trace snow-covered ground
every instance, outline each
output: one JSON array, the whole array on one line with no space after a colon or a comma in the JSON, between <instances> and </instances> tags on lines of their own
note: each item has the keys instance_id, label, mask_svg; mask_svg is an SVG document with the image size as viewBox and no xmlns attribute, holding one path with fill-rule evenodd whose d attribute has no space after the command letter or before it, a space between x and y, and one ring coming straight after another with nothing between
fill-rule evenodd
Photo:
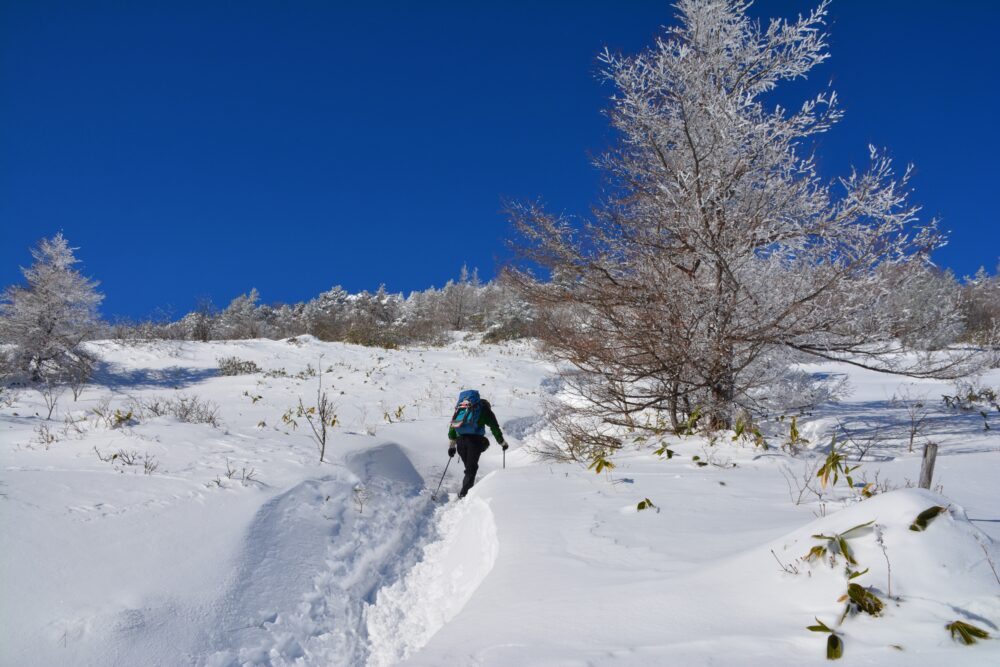
<instances>
[{"instance_id":1,"label":"snow-covered ground","mask_svg":"<svg viewBox=\"0 0 1000 667\"><path fill-rule=\"evenodd\" d=\"M558 388L528 342L495 347L459 340L444 348L387 351L304 339L218 343L166 342L133 347L97 342L100 371L76 402L68 391L59 398L50 421L42 395L27 389L0 411L0 628L0 665L560 665L761 665L825 663L826 634L805 629L818 620L839 632L850 663L916 665L1000 665L1000 640L962 646L944 628L958 619L1000 635L1000 414L962 413L947 410L939 400L950 384L901 379L828 364L812 370L848 375L853 395L798 419L798 427L810 444L799 458L724 439L670 438L673 459L655 457L650 446L623 450L610 474L537 460L526 449L546 433L538 418L542 397ZM491 401L511 443L503 470L496 445L483 455L479 483L463 502L435 502L430 497L445 468L447 418L462 387L479 387ZM863 502L842 483L824 491L814 483L817 453L846 428L851 454L869 448L854 480L877 481L880 493ZM293 408L315 404L319 368L339 419L331 433L322 464L308 424ZM871 588L885 604L881 616L851 615L840 623L849 582ZM181 421L162 406L181 397L217 405L216 425ZM923 440L941 445L934 482L942 495L905 487L917 479ZM905 394L928 407L914 453L908 452L908 411L892 398ZM253 360L264 372L219 376L219 357ZM921 533L908 529L918 514L936 504L948 508ZM870 522L844 537L856 565L822 539ZM457 457L447 470L443 488L454 493L462 475ZM1000 371L983 377L984 385L1000 387ZM828 553L806 561L810 548L826 545ZM807 479L823 496L799 489Z\"/></svg>"}]
</instances>

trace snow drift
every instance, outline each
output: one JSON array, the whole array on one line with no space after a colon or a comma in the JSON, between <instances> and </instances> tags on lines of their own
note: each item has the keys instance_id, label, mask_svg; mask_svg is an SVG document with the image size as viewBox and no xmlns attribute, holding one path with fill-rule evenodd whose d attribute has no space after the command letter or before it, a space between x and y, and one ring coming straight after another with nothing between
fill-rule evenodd
<instances>
[{"instance_id":1,"label":"snow drift","mask_svg":"<svg viewBox=\"0 0 1000 667\"><path fill-rule=\"evenodd\" d=\"M439 509L438 539L427 546L422 559L406 576L395 584L379 591L375 604L366 609L367 627L370 646L369 667L388 667L406 658L424 645L437 631L458 614L493 567L499 548L493 515L487 503L473 495L462 501Z\"/></svg>"}]
</instances>

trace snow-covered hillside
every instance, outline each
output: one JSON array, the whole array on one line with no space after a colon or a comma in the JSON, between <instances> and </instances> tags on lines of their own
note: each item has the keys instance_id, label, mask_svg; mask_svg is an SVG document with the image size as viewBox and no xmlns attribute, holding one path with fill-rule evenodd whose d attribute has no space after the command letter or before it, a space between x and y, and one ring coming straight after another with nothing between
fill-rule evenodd
<instances>
[{"instance_id":1,"label":"snow-covered hillside","mask_svg":"<svg viewBox=\"0 0 1000 667\"><path fill-rule=\"evenodd\" d=\"M28 389L0 411L0 511L4 538L0 558L2 665L681 665L825 664L826 633L806 630L819 620L840 634L846 663L914 665L1000 664L1000 642L990 639L968 647L953 640L944 625L961 620L1000 636L1000 435L1000 416L956 413L940 404L950 384L911 381L825 364L815 372L848 374L854 394L799 419L806 452L797 458L722 439L712 446L699 437L670 438L671 460L638 446L620 453L610 474L537 460L525 449L545 434L540 401L559 387L527 342L494 347L460 340L442 349L383 350L324 343L305 337L288 341L167 342L131 347L104 342L91 345L101 360L98 375L75 402L70 391L60 396L49 421L43 395ZM435 502L430 497L448 462L445 433L453 402L462 387L479 387L491 401L511 444L505 467L495 444L483 455L479 483L465 501ZM841 482L819 495L799 488L815 478L816 456L839 428L869 450L854 478L877 482L878 494L863 502ZM905 487L918 476L920 448L910 454L904 393L929 407L920 435L940 444L934 493ZM307 420L294 408L316 403L318 369L338 413L322 464ZM871 588L885 605L878 617L862 613L840 620L850 582ZM260 372L220 377L217 360L228 356L253 361ZM908 529L918 514L934 505L946 508L920 532ZM445 474L444 488L454 493L461 477L457 457ZM813 535L843 536L855 565L832 543ZM827 545L827 552L806 560L811 548ZM983 384L1000 386L996 371Z\"/></svg>"}]
</instances>

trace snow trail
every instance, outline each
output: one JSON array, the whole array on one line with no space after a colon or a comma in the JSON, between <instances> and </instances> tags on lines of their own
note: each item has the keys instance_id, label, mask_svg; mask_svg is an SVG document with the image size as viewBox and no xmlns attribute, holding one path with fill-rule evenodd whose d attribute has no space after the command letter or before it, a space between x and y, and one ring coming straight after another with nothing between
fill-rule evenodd
<instances>
[{"instance_id":1,"label":"snow trail","mask_svg":"<svg viewBox=\"0 0 1000 667\"><path fill-rule=\"evenodd\" d=\"M259 512L249 529L234 577L199 663L208 667L231 667L248 664L278 667L289 665L316 664L347 667L365 664L369 647L362 609L380 587L394 581L413 564L421 544L426 541L433 510L421 477L398 445L390 443L353 454L337 476L305 481L271 500ZM356 500L360 489L368 496L362 506Z\"/></svg>"},{"instance_id":2,"label":"snow trail","mask_svg":"<svg viewBox=\"0 0 1000 667\"><path fill-rule=\"evenodd\" d=\"M367 608L367 629L370 646L369 667L386 667L397 664L424 646L434 634L459 613L492 569L500 549L494 517L487 502L471 494L465 500L439 508L437 520L438 540L427 545L423 551L423 558L401 579L392 585L379 590L375 604Z\"/></svg>"}]
</instances>

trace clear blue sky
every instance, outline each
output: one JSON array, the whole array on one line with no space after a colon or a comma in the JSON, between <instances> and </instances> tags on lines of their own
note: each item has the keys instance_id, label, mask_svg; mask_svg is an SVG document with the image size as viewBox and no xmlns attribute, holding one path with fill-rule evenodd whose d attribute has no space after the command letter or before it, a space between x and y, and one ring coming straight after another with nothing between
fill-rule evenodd
<instances>
[{"instance_id":1,"label":"clear blue sky","mask_svg":"<svg viewBox=\"0 0 1000 667\"><path fill-rule=\"evenodd\" d=\"M338 283L353 291L385 285L394 292L440 286L466 262L490 278L503 256L508 224L501 211L502 199L543 197L553 209L580 213L596 196L600 179L588 159L611 139L601 111L611 90L597 81L595 55L604 47L635 53L674 15L669 2L317 2L0 0L0 286L18 281L35 240L62 230L79 251L86 273L102 281L105 314L141 317L162 306L182 315L202 295L221 305L256 286L265 301L298 302ZM917 0L837 0L831 10L831 58L801 90L817 90L832 79L848 115L820 146L823 170L831 176L865 160L868 142L889 148L898 161L916 163L916 199L952 231L950 244L935 257L960 275L997 266L1000 234L995 198L1000 188L998 116L1000 61L995 43L1000 3ZM815 3L761 0L752 9L756 15L796 15Z\"/></svg>"}]
</instances>

